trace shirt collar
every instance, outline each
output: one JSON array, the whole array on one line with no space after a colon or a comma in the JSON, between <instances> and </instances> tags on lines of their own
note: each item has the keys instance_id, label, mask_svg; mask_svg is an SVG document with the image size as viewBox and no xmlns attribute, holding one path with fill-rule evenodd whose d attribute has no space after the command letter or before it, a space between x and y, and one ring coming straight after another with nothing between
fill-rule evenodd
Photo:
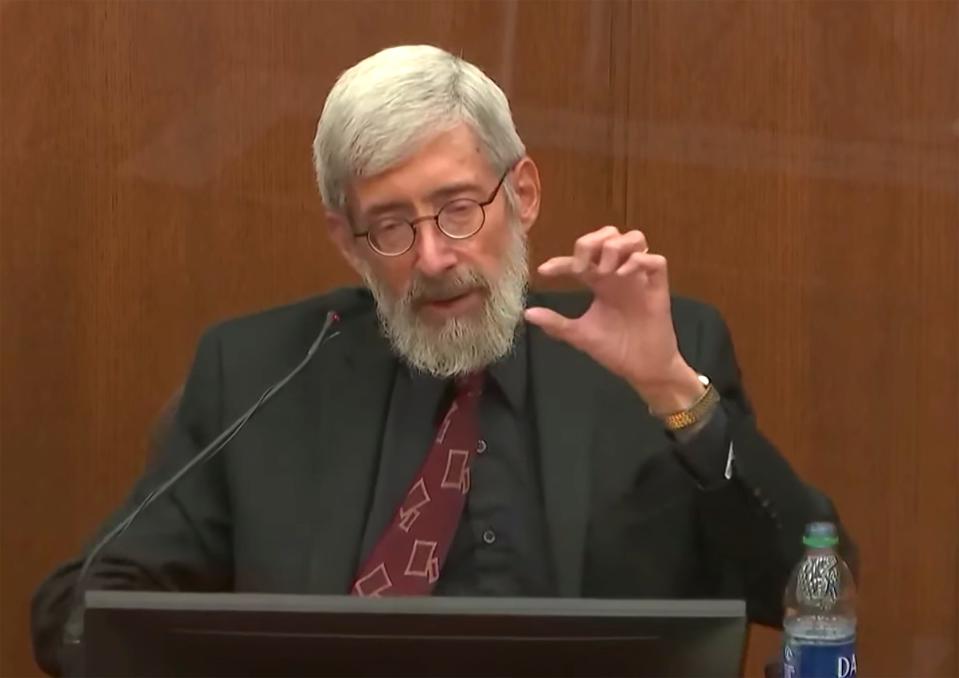
<instances>
[{"instance_id":1,"label":"shirt collar","mask_svg":"<svg viewBox=\"0 0 959 678\"><path fill-rule=\"evenodd\" d=\"M527 358L528 348L527 335L524 322L519 324L513 348L509 354L489 367L488 374L491 381L495 382L505 397L511 408L516 412L521 412L524 408L526 403L527 381Z\"/></svg>"},{"instance_id":2,"label":"shirt collar","mask_svg":"<svg viewBox=\"0 0 959 678\"><path fill-rule=\"evenodd\" d=\"M511 352L487 368L488 379L486 389L490 389L492 384L502 393L510 407L517 413L522 411L526 404L528 351L528 333L525 328L525 323L520 323ZM414 385L418 384L424 386L430 383L443 384L442 380L420 372L401 360L402 367Z\"/></svg>"}]
</instances>

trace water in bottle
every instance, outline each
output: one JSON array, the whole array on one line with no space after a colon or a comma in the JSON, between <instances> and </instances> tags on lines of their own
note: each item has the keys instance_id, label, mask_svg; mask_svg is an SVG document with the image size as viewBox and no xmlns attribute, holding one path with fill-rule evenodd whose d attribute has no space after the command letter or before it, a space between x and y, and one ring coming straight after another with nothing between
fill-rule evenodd
<instances>
[{"instance_id":1,"label":"water in bottle","mask_svg":"<svg viewBox=\"0 0 959 678\"><path fill-rule=\"evenodd\" d=\"M784 599L783 669L785 678L851 678L857 674L855 647L856 633L855 586L851 572L837 551L838 539L836 527L831 523L819 522L808 525L803 541L806 547L805 554L791 575Z\"/></svg>"}]
</instances>

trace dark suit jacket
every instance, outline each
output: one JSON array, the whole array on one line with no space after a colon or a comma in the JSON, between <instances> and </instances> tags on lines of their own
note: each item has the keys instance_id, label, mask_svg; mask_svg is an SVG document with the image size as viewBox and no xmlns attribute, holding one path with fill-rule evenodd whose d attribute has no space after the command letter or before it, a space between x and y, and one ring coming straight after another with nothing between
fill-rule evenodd
<instances>
[{"instance_id":1,"label":"dark suit jacket","mask_svg":"<svg viewBox=\"0 0 959 678\"><path fill-rule=\"evenodd\" d=\"M378 329L372 298L365 290L347 289L223 324L204 335L162 455L104 530L250 405L270 385L301 360L331 308L340 312L339 334L320 349L308 367L256 415L223 453L195 471L149 509L105 551L93 571L88 587L324 593L346 593L351 586L371 499L396 359ZM675 443L628 385L579 352L531 327L529 342L530 378L550 549L559 595L571 597L745 597L751 620L779 624L782 592L791 567L801 555L803 526L813 519L836 519L830 503L796 476L786 461L758 431L743 391L730 337L720 315L710 307L677 297L673 302L674 323L682 353L694 368L710 377L722 395L736 456L734 480L700 488L674 451ZM58 671L60 637L78 564L75 560L58 569L36 592L33 610L34 643L39 662L47 671ZM531 303L578 316L590 304L585 294L532 294Z\"/></svg>"}]
</instances>

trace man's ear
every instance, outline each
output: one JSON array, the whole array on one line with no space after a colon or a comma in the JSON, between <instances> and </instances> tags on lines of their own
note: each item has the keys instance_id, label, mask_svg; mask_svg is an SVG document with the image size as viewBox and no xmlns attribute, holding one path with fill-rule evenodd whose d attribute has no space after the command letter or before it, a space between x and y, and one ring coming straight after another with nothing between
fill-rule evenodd
<instances>
[{"instance_id":1,"label":"man's ear","mask_svg":"<svg viewBox=\"0 0 959 678\"><path fill-rule=\"evenodd\" d=\"M541 187L538 169L535 163L529 156L524 156L516 165L511 174L511 184L517 199L516 210L518 219L524 231L528 232L535 222L539 215L541 196Z\"/></svg>"},{"instance_id":2,"label":"man's ear","mask_svg":"<svg viewBox=\"0 0 959 678\"><path fill-rule=\"evenodd\" d=\"M350 267L359 274L361 270L361 264L357 250L357 239L353 234L353 230L348 218L342 213L327 210L325 213L328 235Z\"/></svg>"}]
</instances>

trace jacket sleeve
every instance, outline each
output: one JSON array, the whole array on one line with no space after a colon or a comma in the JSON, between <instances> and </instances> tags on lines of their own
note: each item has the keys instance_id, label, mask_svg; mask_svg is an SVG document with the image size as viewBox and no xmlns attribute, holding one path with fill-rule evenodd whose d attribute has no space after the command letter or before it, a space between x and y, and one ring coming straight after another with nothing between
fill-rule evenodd
<instances>
[{"instance_id":1,"label":"jacket sleeve","mask_svg":"<svg viewBox=\"0 0 959 678\"><path fill-rule=\"evenodd\" d=\"M231 562L230 523L223 477L216 458L195 469L139 515L129 528L103 550L89 573L83 589L170 590L227 590L231 588ZM75 591L76 579L88 550L143 500L151 490L173 474L218 433L221 423L219 396L221 389L220 349L215 333L209 333L201 342L179 406L155 458L126 501L100 528L83 553L58 568L40 585L33 598L31 625L34 653L39 666L50 675L59 675L76 667L74 662L81 661L62 642L64 625L81 592Z\"/></svg>"},{"instance_id":2,"label":"jacket sleeve","mask_svg":"<svg viewBox=\"0 0 959 678\"><path fill-rule=\"evenodd\" d=\"M783 592L792 569L803 554L802 536L808 522L823 520L838 523L843 554L855 574L857 570L857 550L842 527L832 502L824 495L801 480L786 460L758 429L752 408L744 391L731 337L724 321L715 309L707 306L698 327L697 349L690 362L696 370L708 376L719 391L726 422L725 437L720 439L722 457L731 444L734 457L732 478L728 481L702 489L699 508L702 541L707 565L720 596L746 598L749 620L773 626L781 625Z\"/></svg>"}]
</instances>

